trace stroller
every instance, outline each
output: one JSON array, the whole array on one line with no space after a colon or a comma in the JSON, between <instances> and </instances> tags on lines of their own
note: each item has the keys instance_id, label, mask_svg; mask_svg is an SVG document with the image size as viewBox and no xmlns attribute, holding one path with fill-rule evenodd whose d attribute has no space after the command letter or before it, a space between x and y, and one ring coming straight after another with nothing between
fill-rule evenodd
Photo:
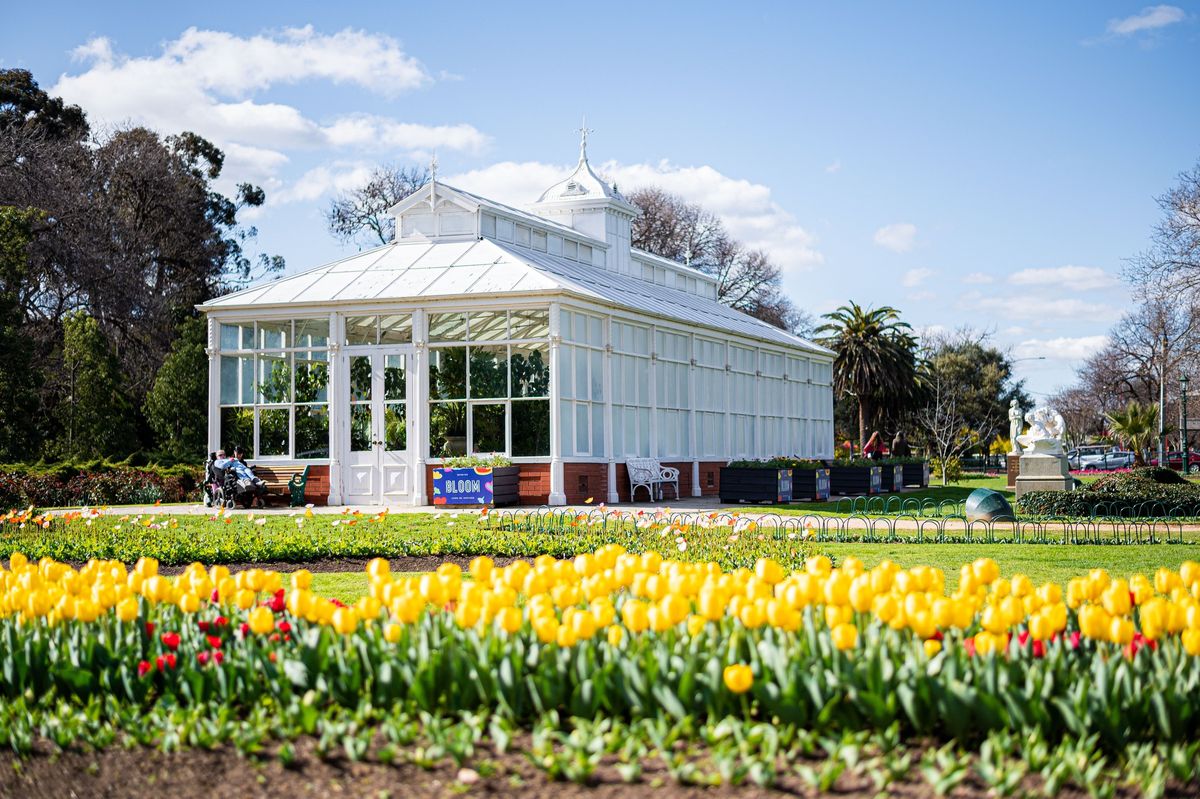
<instances>
[{"instance_id":1,"label":"stroller","mask_svg":"<svg viewBox=\"0 0 1200 799\"><path fill-rule=\"evenodd\" d=\"M246 505L253 500L253 493L240 485L234 470L227 468L219 468L216 464L216 452L210 452L209 457L205 464L204 502L206 507L224 507L230 509L234 508L239 502Z\"/></svg>"}]
</instances>

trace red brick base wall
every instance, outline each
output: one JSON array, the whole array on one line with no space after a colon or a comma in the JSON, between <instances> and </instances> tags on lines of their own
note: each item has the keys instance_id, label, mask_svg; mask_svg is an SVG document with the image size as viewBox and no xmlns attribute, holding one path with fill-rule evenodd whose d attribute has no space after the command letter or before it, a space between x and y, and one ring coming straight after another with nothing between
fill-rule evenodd
<instances>
[{"instance_id":1,"label":"red brick base wall","mask_svg":"<svg viewBox=\"0 0 1200 799\"><path fill-rule=\"evenodd\" d=\"M315 505L323 506L327 505L331 488L330 477L330 467L326 465L312 465L309 470L309 474L305 488L305 502Z\"/></svg>"},{"instance_id":2,"label":"red brick base wall","mask_svg":"<svg viewBox=\"0 0 1200 799\"><path fill-rule=\"evenodd\" d=\"M564 463L564 493L568 504L584 504L591 498L591 504L598 505L607 501L608 496L607 463Z\"/></svg>"},{"instance_id":3,"label":"red brick base wall","mask_svg":"<svg viewBox=\"0 0 1200 799\"><path fill-rule=\"evenodd\" d=\"M699 467L699 480L701 496L716 496L719 492L719 473L725 462L700 462ZM673 462L669 461L660 461L662 465L677 468L679 472L679 492L681 498L692 498L692 461ZM624 462L617 462L616 467L616 476L617 492L621 502L630 502L628 471ZM637 502L648 502L645 491L639 489ZM667 502L671 500L671 491L667 488L666 493Z\"/></svg>"},{"instance_id":4,"label":"red brick base wall","mask_svg":"<svg viewBox=\"0 0 1200 799\"><path fill-rule=\"evenodd\" d=\"M532 464L520 464L519 481L519 505L538 505L547 504L550 490L550 463ZM433 498L433 472L436 466L428 465L426 471L426 497Z\"/></svg>"}]
</instances>

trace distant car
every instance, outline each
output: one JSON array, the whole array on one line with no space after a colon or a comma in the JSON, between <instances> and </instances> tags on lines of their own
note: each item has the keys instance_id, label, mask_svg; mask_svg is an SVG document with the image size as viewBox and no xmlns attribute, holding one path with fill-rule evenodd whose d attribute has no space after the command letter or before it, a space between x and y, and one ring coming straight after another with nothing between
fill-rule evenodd
<instances>
[{"instance_id":1,"label":"distant car","mask_svg":"<svg viewBox=\"0 0 1200 799\"><path fill-rule=\"evenodd\" d=\"M1173 451L1166 453L1166 467L1172 469L1182 472L1183 466L1183 455L1182 451ZM1200 453L1193 450L1189 450L1188 457L1188 472L1191 474L1200 474ZM1157 466L1159 461L1156 456L1150 460L1150 465Z\"/></svg>"},{"instance_id":2,"label":"distant car","mask_svg":"<svg viewBox=\"0 0 1200 799\"><path fill-rule=\"evenodd\" d=\"M1130 468L1135 460L1134 453L1109 446L1093 445L1095 446L1083 446L1068 452L1068 462L1071 469L1082 470L1104 471Z\"/></svg>"}]
</instances>

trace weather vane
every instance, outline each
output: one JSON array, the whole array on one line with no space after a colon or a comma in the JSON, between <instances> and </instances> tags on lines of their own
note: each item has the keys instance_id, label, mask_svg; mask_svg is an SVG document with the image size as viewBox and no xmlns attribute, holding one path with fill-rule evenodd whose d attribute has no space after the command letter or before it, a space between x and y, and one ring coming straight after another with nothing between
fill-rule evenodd
<instances>
[{"instance_id":1,"label":"weather vane","mask_svg":"<svg viewBox=\"0 0 1200 799\"><path fill-rule=\"evenodd\" d=\"M588 134L595 131L588 128L586 124L586 116L584 114L581 128L577 129L581 136L580 154L581 160L586 160L587 156L586 151Z\"/></svg>"},{"instance_id":2,"label":"weather vane","mask_svg":"<svg viewBox=\"0 0 1200 799\"><path fill-rule=\"evenodd\" d=\"M435 151L431 159L429 170L430 170L431 178L432 181L436 181L438 166L438 161L436 151Z\"/></svg>"}]
</instances>

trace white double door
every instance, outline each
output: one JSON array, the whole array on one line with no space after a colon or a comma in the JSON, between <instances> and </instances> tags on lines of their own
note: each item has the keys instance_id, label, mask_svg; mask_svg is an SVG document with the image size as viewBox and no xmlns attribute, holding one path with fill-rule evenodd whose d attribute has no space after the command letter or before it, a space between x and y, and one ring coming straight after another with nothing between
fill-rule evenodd
<instances>
[{"instance_id":1,"label":"white double door","mask_svg":"<svg viewBox=\"0 0 1200 799\"><path fill-rule=\"evenodd\" d=\"M386 347L348 348L344 350L342 367L348 378L348 410L346 418L344 470L345 502L349 504L407 504L412 499L414 477L409 448L411 412L408 389L412 360L412 347Z\"/></svg>"}]
</instances>

